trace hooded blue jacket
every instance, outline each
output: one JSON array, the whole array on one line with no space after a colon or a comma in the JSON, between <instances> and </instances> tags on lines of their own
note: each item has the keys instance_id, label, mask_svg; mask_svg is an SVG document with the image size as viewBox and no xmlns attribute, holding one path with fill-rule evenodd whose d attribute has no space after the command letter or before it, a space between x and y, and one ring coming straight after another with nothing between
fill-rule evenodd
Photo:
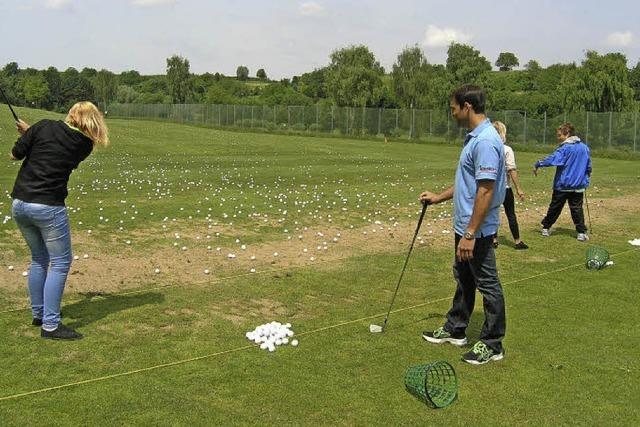
<instances>
[{"instance_id":1,"label":"hooded blue jacket","mask_svg":"<svg viewBox=\"0 0 640 427\"><path fill-rule=\"evenodd\" d=\"M557 167L554 179L553 190L564 191L568 191L586 189L589 185L590 176L592 171L592 167L590 155L590 151L587 145L576 136L572 136L565 141L549 156L542 160L535 163L536 168L552 166Z\"/></svg>"}]
</instances>

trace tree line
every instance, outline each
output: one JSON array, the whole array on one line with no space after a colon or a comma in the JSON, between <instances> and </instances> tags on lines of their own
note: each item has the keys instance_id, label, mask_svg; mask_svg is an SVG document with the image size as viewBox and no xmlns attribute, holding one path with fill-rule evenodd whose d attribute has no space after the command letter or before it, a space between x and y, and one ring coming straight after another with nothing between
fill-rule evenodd
<instances>
[{"instance_id":1,"label":"tree line","mask_svg":"<svg viewBox=\"0 0 640 427\"><path fill-rule=\"evenodd\" d=\"M7 63L0 72L0 83L15 104L64 112L77 100L88 99L104 108L111 103L191 103L269 105L299 105L326 104L339 106L436 109L448 109L448 95L453 88L463 83L476 83L485 88L489 95L489 110L524 110L535 116L577 111L636 111L640 105L640 61L631 69L624 54L587 51L581 63L554 64L545 68L533 59L519 69L519 60L513 52L501 52L494 65L499 71L494 71L488 59L472 46L453 42L449 47L445 64L431 64L418 45L407 47L400 52L390 70L385 70L368 47L361 45L348 46L331 52L328 65L300 75L276 81L269 80L263 67L251 78L249 68L240 64L234 77L217 73L191 74L189 59L176 55L166 59L166 75L142 75L134 69L117 74L105 69L85 68L79 71L72 67L60 72L54 66L41 71L33 68L21 69L16 62Z\"/></svg>"}]
</instances>

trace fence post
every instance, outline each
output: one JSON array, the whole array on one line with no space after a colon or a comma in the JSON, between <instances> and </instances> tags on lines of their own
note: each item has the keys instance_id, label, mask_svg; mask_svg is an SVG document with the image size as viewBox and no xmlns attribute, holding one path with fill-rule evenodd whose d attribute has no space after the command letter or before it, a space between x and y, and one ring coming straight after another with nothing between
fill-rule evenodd
<instances>
[{"instance_id":1,"label":"fence post","mask_svg":"<svg viewBox=\"0 0 640 427\"><path fill-rule=\"evenodd\" d=\"M380 107L378 110L378 129L377 134L380 135L381 131L381 113L382 109Z\"/></svg>"},{"instance_id":2,"label":"fence post","mask_svg":"<svg viewBox=\"0 0 640 427\"><path fill-rule=\"evenodd\" d=\"M586 142L588 146L588 142L589 126L589 111L587 111L586 114L586 127L585 140L585 144Z\"/></svg>"},{"instance_id":3,"label":"fence post","mask_svg":"<svg viewBox=\"0 0 640 427\"><path fill-rule=\"evenodd\" d=\"M254 107L252 104L251 109L251 121L250 125L251 129L253 127L254 115Z\"/></svg>"},{"instance_id":4,"label":"fence post","mask_svg":"<svg viewBox=\"0 0 640 427\"><path fill-rule=\"evenodd\" d=\"M318 104L315 105L316 109L316 132L318 132L320 130L319 125L319 109Z\"/></svg>"},{"instance_id":5,"label":"fence post","mask_svg":"<svg viewBox=\"0 0 640 427\"><path fill-rule=\"evenodd\" d=\"M366 108L367 107L363 106L362 115L362 134L364 137L365 133L365 129L366 113Z\"/></svg>"},{"instance_id":6,"label":"fence post","mask_svg":"<svg viewBox=\"0 0 640 427\"><path fill-rule=\"evenodd\" d=\"M524 114L524 136L523 134L524 139L524 143L526 146L527 140L527 112L525 109Z\"/></svg>"},{"instance_id":7,"label":"fence post","mask_svg":"<svg viewBox=\"0 0 640 427\"><path fill-rule=\"evenodd\" d=\"M331 109L331 130L333 133L334 127L334 107L332 104Z\"/></svg>"},{"instance_id":8,"label":"fence post","mask_svg":"<svg viewBox=\"0 0 640 427\"><path fill-rule=\"evenodd\" d=\"M432 130L432 110L429 110L429 134L431 137L433 133Z\"/></svg>"},{"instance_id":9,"label":"fence post","mask_svg":"<svg viewBox=\"0 0 640 427\"><path fill-rule=\"evenodd\" d=\"M234 103L233 108L233 125L235 128L236 120L236 106Z\"/></svg>"},{"instance_id":10,"label":"fence post","mask_svg":"<svg viewBox=\"0 0 640 427\"><path fill-rule=\"evenodd\" d=\"M305 123L304 117L305 119L305 108L304 106L300 107L302 108L302 123L303 127Z\"/></svg>"},{"instance_id":11,"label":"fence post","mask_svg":"<svg viewBox=\"0 0 640 427\"><path fill-rule=\"evenodd\" d=\"M287 112L288 116L287 127L290 128L290 106L287 105Z\"/></svg>"},{"instance_id":12,"label":"fence post","mask_svg":"<svg viewBox=\"0 0 640 427\"><path fill-rule=\"evenodd\" d=\"M412 139L414 138L415 122L415 108L412 108L412 118L410 130L410 139Z\"/></svg>"},{"instance_id":13,"label":"fence post","mask_svg":"<svg viewBox=\"0 0 640 427\"><path fill-rule=\"evenodd\" d=\"M546 141L547 123L547 113L545 110L544 115L544 120L543 137L543 145L546 145Z\"/></svg>"},{"instance_id":14,"label":"fence post","mask_svg":"<svg viewBox=\"0 0 640 427\"><path fill-rule=\"evenodd\" d=\"M450 139L450 113L451 112L447 111L447 139Z\"/></svg>"},{"instance_id":15,"label":"fence post","mask_svg":"<svg viewBox=\"0 0 640 427\"><path fill-rule=\"evenodd\" d=\"M634 133L633 148L634 153L636 150L637 129L637 118L638 114L637 110L634 114Z\"/></svg>"},{"instance_id":16,"label":"fence post","mask_svg":"<svg viewBox=\"0 0 640 427\"><path fill-rule=\"evenodd\" d=\"M398 110L396 107L395 112L396 112L395 127L394 132L398 127Z\"/></svg>"},{"instance_id":17,"label":"fence post","mask_svg":"<svg viewBox=\"0 0 640 427\"><path fill-rule=\"evenodd\" d=\"M608 147L611 148L612 127L612 111L610 111L609 122L609 128L608 143Z\"/></svg>"}]
</instances>

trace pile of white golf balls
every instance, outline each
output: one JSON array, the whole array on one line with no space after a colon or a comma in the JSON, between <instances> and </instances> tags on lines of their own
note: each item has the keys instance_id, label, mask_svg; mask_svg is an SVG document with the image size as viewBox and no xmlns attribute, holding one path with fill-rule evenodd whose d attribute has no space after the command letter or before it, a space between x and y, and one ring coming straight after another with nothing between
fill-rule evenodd
<instances>
[{"instance_id":1,"label":"pile of white golf balls","mask_svg":"<svg viewBox=\"0 0 640 427\"><path fill-rule=\"evenodd\" d=\"M261 350L267 350L270 352L274 352L278 346L289 344L294 347L298 346L298 342L295 338L290 341L290 338L294 336L294 331L290 328L293 326L289 323L283 324L276 321L275 321L258 326L252 331L245 333L246 338L255 343L260 345Z\"/></svg>"}]
</instances>

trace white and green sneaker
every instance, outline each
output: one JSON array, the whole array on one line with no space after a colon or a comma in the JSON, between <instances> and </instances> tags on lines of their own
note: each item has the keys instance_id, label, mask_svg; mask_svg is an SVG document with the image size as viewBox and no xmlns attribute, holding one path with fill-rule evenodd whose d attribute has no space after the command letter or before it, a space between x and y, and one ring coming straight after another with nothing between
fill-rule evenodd
<instances>
[{"instance_id":1,"label":"white and green sneaker","mask_svg":"<svg viewBox=\"0 0 640 427\"><path fill-rule=\"evenodd\" d=\"M422 335L425 340L429 342L439 344L446 343L450 343L456 346L462 346L467 344L467 339L464 335L456 337L444 329L444 327L441 327L433 331L424 331Z\"/></svg>"},{"instance_id":2,"label":"white and green sneaker","mask_svg":"<svg viewBox=\"0 0 640 427\"><path fill-rule=\"evenodd\" d=\"M496 361L500 360L504 358L504 352L496 353L485 344L481 341L478 341L473 347L470 351L462 355L462 360L468 363L475 365L481 365L487 363L491 361Z\"/></svg>"}]
</instances>

